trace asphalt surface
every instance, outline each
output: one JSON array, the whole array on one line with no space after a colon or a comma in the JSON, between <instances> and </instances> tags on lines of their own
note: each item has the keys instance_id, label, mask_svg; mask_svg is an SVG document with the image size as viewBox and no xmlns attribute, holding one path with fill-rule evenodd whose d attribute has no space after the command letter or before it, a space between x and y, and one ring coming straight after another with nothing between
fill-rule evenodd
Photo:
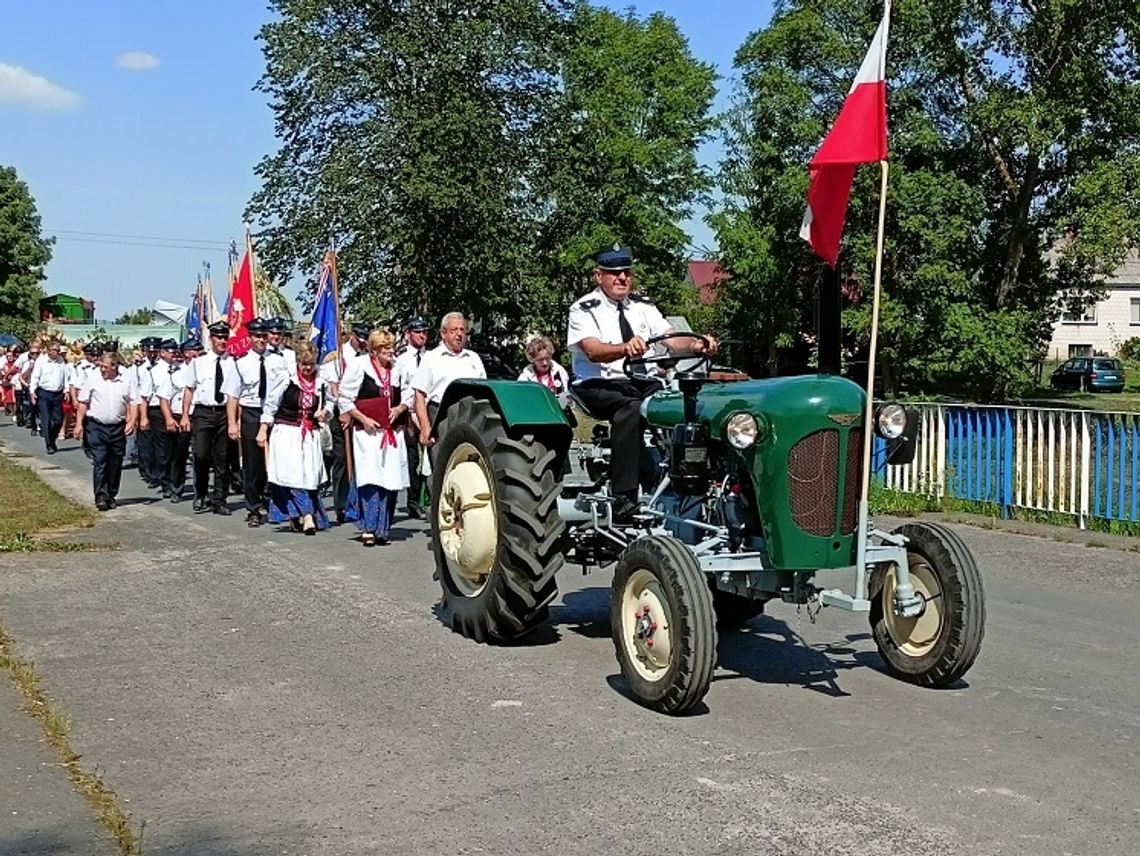
<instances>
[{"instance_id":1,"label":"asphalt surface","mask_svg":"<svg viewBox=\"0 0 1140 856\"><path fill-rule=\"evenodd\" d=\"M961 684L943 692L917 689L885 676L863 617L826 609L816 623L783 604L720 641L720 666L703 710L686 718L666 718L637 707L622 694L608 628L609 574L565 571L549 627L524 646L483 647L452 634L432 612L438 598L421 523L398 522L391 546L366 550L342 527L311 537L245 527L241 513L222 519L154 499L129 472L121 499L142 499L109 513L90 537L120 542L118 551L73 555L43 553L0 557L0 620L41 670L46 690L73 717L73 744L124 800L150 854L601 854L1134 854L1140 851L1140 690L1138 682L1140 555L964 526L956 528L976 555L987 586L988 627L980 659ZM90 501L88 466L78 450L47 458L25 431L0 426L5 451L28 452L56 487ZM19 841L28 853L54 853L49 817L39 851L0 824L0 854ZM25 733L0 744L0 778L32 738Z\"/></svg>"}]
</instances>

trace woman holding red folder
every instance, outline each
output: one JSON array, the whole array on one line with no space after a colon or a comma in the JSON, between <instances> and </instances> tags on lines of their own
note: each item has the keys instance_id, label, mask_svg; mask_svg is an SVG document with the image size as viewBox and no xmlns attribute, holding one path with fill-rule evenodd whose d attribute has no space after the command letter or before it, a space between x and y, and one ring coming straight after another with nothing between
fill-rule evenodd
<instances>
[{"instance_id":1,"label":"woman holding red folder","mask_svg":"<svg viewBox=\"0 0 1140 856\"><path fill-rule=\"evenodd\" d=\"M352 428L353 472L345 519L353 521L361 532L361 544L368 547L389 542L389 532L399 492L410 485L403 428L407 417L408 404L400 401L400 387L394 380L393 364L396 337L388 331L376 330L367 339L367 354L348 363L340 384L338 400L341 412L350 416Z\"/></svg>"}]
</instances>

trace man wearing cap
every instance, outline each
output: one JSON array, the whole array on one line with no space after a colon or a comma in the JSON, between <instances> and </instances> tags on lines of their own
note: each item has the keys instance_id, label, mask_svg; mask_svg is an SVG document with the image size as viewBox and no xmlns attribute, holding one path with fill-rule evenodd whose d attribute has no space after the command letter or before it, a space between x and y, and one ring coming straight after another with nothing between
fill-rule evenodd
<instances>
[{"instance_id":1,"label":"man wearing cap","mask_svg":"<svg viewBox=\"0 0 1140 856\"><path fill-rule=\"evenodd\" d=\"M454 380L465 378L487 378L481 358L473 351L466 348L467 324L463 313L449 311L441 320L440 333L441 343L425 355L410 384L415 392L415 410L420 426L420 446L429 445L432 421L448 385Z\"/></svg>"},{"instance_id":2,"label":"man wearing cap","mask_svg":"<svg viewBox=\"0 0 1140 856\"><path fill-rule=\"evenodd\" d=\"M100 357L99 372L89 374L79 392L77 416L74 434L77 439L82 439L88 435L93 457L93 484L96 507L103 512L114 508L119 489L127 436L134 432L140 402L134 395L130 381L121 374L117 354L107 352Z\"/></svg>"},{"instance_id":3,"label":"man wearing cap","mask_svg":"<svg viewBox=\"0 0 1140 856\"><path fill-rule=\"evenodd\" d=\"M404 343L397 356L394 366L394 374L401 393L401 401L414 405L415 397L411 382L426 353L426 344L429 326L421 316L413 316L406 325ZM420 504L425 481L420 471L420 446L419 442L420 428L415 410L412 406L404 429L409 478L406 511L409 517L419 519L423 517L423 510Z\"/></svg>"},{"instance_id":4,"label":"man wearing cap","mask_svg":"<svg viewBox=\"0 0 1140 856\"><path fill-rule=\"evenodd\" d=\"M152 453L153 482L162 492L163 498L173 498L173 489L170 477L174 447L174 438L178 432L169 403L171 398L182 392L181 386L175 391L172 379L180 362L179 355L179 343L172 339L161 339L159 343L159 360L148 369L153 386L153 392L147 403L147 415Z\"/></svg>"},{"instance_id":5,"label":"man wearing cap","mask_svg":"<svg viewBox=\"0 0 1140 856\"><path fill-rule=\"evenodd\" d=\"M281 356L284 361L291 377L296 375L296 353L286 340L292 329L292 324L285 319L277 317L264 322L267 337L268 347L271 353Z\"/></svg>"},{"instance_id":6,"label":"man wearing cap","mask_svg":"<svg viewBox=\"0 0 1140 856\"><path fill-rule=\"evenodd\" d=\"M661 388L660 381L650 378L630 378L624 373L625 359L641 357L647 352L646 340L674 331L657 308L647 299L632 293L632 254L628 247L615 244L596 253L593 275L597 288L574 303L569 311L567 343L572 355L574 380L572 386L575 394L592 414L611 422L611 479L615 500L613 509L614 519L628 519L637 507L642 438L640 407L644 398ZM683 338L670 350L680 353L699 354L705 351L704 343ZM710 356L716 352L716 341L708 336Z\"/></svg>"},{"instance_id":7,"label":"man wearing cap","mask_svg":"<svg viewBox=\"0 0 1140 856\"><path fill-rule=\"evenodd\" d=\"M278 384L288 382L289 371L285 358L279 353L272 350L269 344L270 323L255 318L246 325L251 341L250 351L235 361L235 369L224 389L227 399L228 437L241 443L242 482L248 526L256 527L265 522L267 505L266 501L267 479L265 449L257 440L261 422L262 411L268 391Z\"/></svg>"},{"instance_id":8,"label":"man wearing cap","mask_svg":"<svg viewBox=\"0 0 1140 856\"><path fill-rule=\"evenodd\" d=\"M348 471L345 435L347 417L340 414L339 407L334 404L333 417L328 421L332 443L330 477L336 520L337 525L344 523L350 479ZM348 363L367 355L367 339L373 328L372 324L361 322L353 322L350 327L350 335L341 348L340 359L328 362L321 368L322 378L328 383L334 402L339 390L339 382Z\"/></svg>"},{"instance_id":9,"label":"man wearing cap","mask_svg":"<svg viewBox=\"0 0 1140 856\"><path fill-rule=\"evenodd\" d=\"M135 385L142 410L146 417L146 427L140 421L136 439L139 475L148 487L154 488L160 486L160 475L158 466L155 435L161 428L157 401L154 397L155 383L154 369L159 360L161 338L148 335L139 341L139 346L143 353L143 361L137 365L135 372ZM156 418L152 424L151 419L152 413Z\"/></svg>"},{"instance_id":10,"label":"man wearing cap","mask_svg":"<svg viewBox=\"0 0 1140 856\"><path fill-rule=\"evenodd\" d=\"M166 454L167 463L163 480L164 490L163 495L175 503L180 502L186 478L186 469L191 440L190 432L183 430L181 422L184 395L186 366L185 356L190 350L189 346L198 345L197 341L188 339L171 350L171 358L164 368L159 368L155 374L157 397L169 450Z\"/></svg>"},{"instance_id":11,"label":"man wearing cap","mask_svg":"<svg viewBox=\"0 0 1140 856\"><path fill-rule=\"evenodd\" d=\"M71 368L69 383L69 395L78 421L79 403L78 394L89 376L100 371L103 348L98 342L89 342L82 347L84 359L74 364ZM89 434L85 433L75 435L81 437L84 454L90 459L92 454L89 444Z\"/></svg>"},{"instance_id":12,"label":"man wearing cap","mask_svg":"<svg viewBox=\"0 0 1140 856\"><path fill-rule=\"evenodd\" d=\"M227 516L231 513L226 503L229 490L229 470L227 458L228 424L225 388L233 382L234 360L225 352L230 330L225 322L216 322L208 327L210 350L195 359L184 370L184 391L181 424L183 431L192 431L192 443L195 461L194 469L195 511L204 511L209 505L214 513ZM214 473L213 494L209 495L211 467Z\"/></svg>"}]
</instances>

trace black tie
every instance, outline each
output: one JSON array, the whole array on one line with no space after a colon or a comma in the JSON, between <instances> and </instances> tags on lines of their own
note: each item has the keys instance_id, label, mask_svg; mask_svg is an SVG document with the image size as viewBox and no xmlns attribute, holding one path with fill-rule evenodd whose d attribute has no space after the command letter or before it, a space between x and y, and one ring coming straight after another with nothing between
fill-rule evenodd
<instances>
[{"instance_id":1,"label":"black tie","mask_svg":"<svg viewBox=\"0 0 1140 856\"><path fill-rule=\"evenodd\" d=\"M422 355L422 351L417 351L416 354L416 363L417 367L419 367L421 362Z\"/></svg>"},{"instance_id":2,"label":"black tie","mask_svg":"<svg viewBox=\"0 0 1140 856\"><path fill-rule=\"evenodd\" d=\"M619 327L621 334L623 343L630 341L634 336L634 332L625 314L623 302L618 304L619 323Z\"/></svg>"},{"instance_id":3,"label":"black tie","mask_svg":"<svg viewBox=\"0 0 1140 856\"><path fill-rule=\"evenodd\" d=\"M215 377L215 387L214 396L216 404L221 404L223 401L222 387L223 383L223 370L220 357L216 358Z\"/></svg>"},{"instance_id":4,"label":"black tie","mask_svg":"<svg viewBox=\"0 0 1140 856\"><path fill-rule=\"evenodd\" d=\"M265 355L263 352L260 356L259 381L258 390L258 397L263 403L265 398L267 390L267 377L265 365Z\"/></svg>"}]
</instances>

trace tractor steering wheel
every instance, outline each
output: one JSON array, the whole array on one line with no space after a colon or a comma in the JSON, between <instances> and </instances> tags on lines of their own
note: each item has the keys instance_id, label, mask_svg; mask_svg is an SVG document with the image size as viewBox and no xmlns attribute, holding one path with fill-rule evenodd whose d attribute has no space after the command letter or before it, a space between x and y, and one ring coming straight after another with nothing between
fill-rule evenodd
<instances>
[{"instance_id":1,"label":"tractor steering wheel","mask_svg":"<svg viewBox=\"0 0 1140 856\"><path fill-rule=\"evenodd\" d=\"M667 350L662 354L647 354L640 357L626 357L623 367L624 374L631 379L644 377L644 374L638 374L633 371L633 367L661 366L665 368L671 368L681 359L697 361L692 370L703 369L706 375L712 363L707 351L711 344L705 336L689 332L675 331L645 340L647 347L676 338L685 338L699 341L703 343L705 351L699 354L676 354Z\"/></svg>"}]
</instances>

